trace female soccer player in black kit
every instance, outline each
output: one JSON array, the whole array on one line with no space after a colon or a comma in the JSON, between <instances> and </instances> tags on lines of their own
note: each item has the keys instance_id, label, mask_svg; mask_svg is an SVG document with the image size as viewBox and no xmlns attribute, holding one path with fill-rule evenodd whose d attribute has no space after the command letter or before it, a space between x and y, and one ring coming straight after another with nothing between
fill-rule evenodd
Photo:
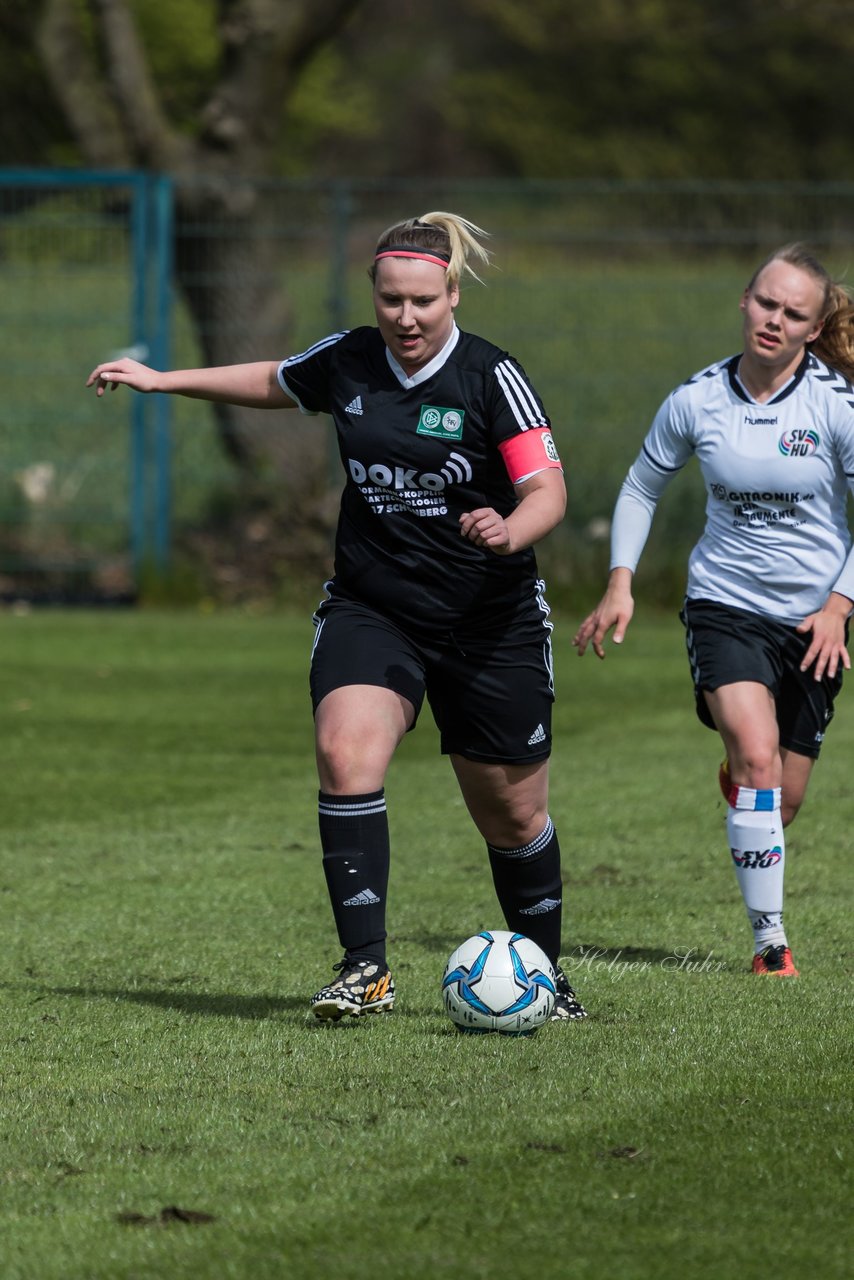
<instances>
[{"instance_id":1,"label":"female soccer player in black kit","mask_svg":"<svg viewBox=\"0 0 854 1280\"><path fill-rule=\"evenodd\" d=\"M488 261L480 229L457 215L435 212L397 224L381 235L370 272L377 325L334 334L288 360L159 373L126 358L99 365L88 378L99 394L116 385L255 407L332 414L346 478L336 538L334 575L316 614L311 676L319 783L319 823L325 876L343 955L333 981L312 997L312 1010L322 1020L392 1009L395 992L386 957L386 895L390 858L384 782L395 749L416 722L425 693L469 811L487 846L495 888L508 927L538 942L559 972L555 1020L583 1019L585 1012L559 966L562 898L559 845L547 805L553 683L549 614L532 547L562 520L566 500L562 470L544 408L518 362L490 343L459 330L454 319L464 273L478 279L468 260Z\"/></svg>"}]
</instances>

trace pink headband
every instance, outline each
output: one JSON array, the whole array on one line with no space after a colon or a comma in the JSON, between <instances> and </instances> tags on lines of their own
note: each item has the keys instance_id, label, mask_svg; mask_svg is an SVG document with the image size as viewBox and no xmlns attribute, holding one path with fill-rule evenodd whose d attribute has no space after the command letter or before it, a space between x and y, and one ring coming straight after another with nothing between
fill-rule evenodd
<instances>
[{"instance_id":1,"label":"pink headband","mask_svg":"<svg viewBox=\"0 0 854 1280\"><path fill-rule=\"evenodd\" d=\"M396 248L392 247L379 252L375 256L375 261L390 257L401 257L418 259L430 262L440 266L446 270L449 265L449 260L433 254L402 248Z\"/></svg>"}]
</instances>

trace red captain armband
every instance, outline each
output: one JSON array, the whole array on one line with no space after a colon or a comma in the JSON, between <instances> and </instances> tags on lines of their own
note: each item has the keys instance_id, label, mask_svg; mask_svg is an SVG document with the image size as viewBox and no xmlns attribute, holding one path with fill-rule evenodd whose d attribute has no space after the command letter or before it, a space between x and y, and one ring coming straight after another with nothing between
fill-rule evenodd
<instances>
[{"instance_id":1,"label":"red captain armband","mask_svg":"<svg viewBox=\"0 0 854 1280\"><path fill-rule=\"evenodd\" d=\"M499 448L507 471L512 483L519 483L540 471L551 468L563 469L550 428L532 428L500 443Z\"/></svg>"}]
</instances>

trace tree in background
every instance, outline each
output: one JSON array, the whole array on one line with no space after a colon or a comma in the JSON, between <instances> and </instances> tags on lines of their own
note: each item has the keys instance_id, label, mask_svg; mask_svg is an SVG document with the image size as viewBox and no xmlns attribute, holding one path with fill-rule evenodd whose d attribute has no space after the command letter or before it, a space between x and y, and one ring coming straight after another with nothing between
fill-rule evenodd
<instances>
[{"instance_id":1,"label":"tree in background","mask_svg":"<svg viewBox=\"0 0 854 1280\"><path fill-rule=\"evenodd\" d=\"M567 179L847 181L854 161L854 97L845 91L854 58L854 0L602 0L433 0L428 4L396 0L370 0L370 19L350 22L337 41L321 51L289 105L289 120L300 125L289 133L288 172L405 177L478 177ZM353 110L335 110L341 100Z\"/></svg>"},{"instance_id":2,"label":"tree in background","mask_svg":"<svg viewBox=\"0 0 854 1280\"><path fill-rule=\"evenodd\" d=\"M291 348L288 259L271 268L275 236L282 228L282 210L268 217L269 183L279 177L414 179L429 193L460 178L658 180L691 179L846 182L852 171L854 98L846 91L854 52L854 0L538 0L156 0L0 0L0 164L145 169L175 174L178 197L177 269L204 360L216 363L286 354ZM294 421L281 433L273 416L217 407L221 439L232 460L238 497L284 493L274 519L300 523L301 537L327 486L325 433ZM662 217L662 250L677 218ZM780 197L756 192L757 210ZM414 210L388 209L387 223ZM718 216L701 191L704 216ZM315 544L327 545L318 519ZM798 208L786 225L801 226Z\"/></svg>"},{"instance_id":3,"label":"tree in background","mask_svg":"<svg viewBox=\"0 0 854 1280\"><path fill-rule=\"evenodd\" d=\"M271 240L253 233L265 220L265 188L257 179L284 176L422 178L425 184L458 177L637 179L703 178L831 180L851 174L854 98L845 90L854 51L853 0L612 0L593 6L586 0L367 0L35 0L28 6L0 0L0 159L8 163L59 163L166 171L178 177L177 270L206 362L223 363L288 350L288 302L270 263ZM217 407L222 437L229 454L249 471L270 458L270 424L249 412ZM304 432L303 448L318 437Z\"/></svg>"},{"instance_id":4,"label":"tree in background","mask_svg":"<svg viewBox=\"0 0 854 1280\"><path fill-rule=\"evenodd\" d=\"M436 0L427 5L406 0L65 0L0 1L0 153L5 163L177 164L263 175L476 176L834 180L851 173L854 100L845 91L854 52L854 0L611 0L595 6L584 0Z\"/></svg>"},{"instance_id":5,"label":"tree in background","mask_svg":"<svg viewBox=\"0 0 854 1280\"><path fill-rule=\"evenodd\" d=\"M36 46L52 91L51 112L58 104L83 163L102 169L147 169L177 177L176 273L196 327L204 363L216 365L268 357L269 349L259 350L259 335L276 335L277 345L285 345L287 329L286 301L268 260L270 240L255 233L265 214L264 188L252 179L276 172L283 115L306 70L320 49L335 39L364 0L220 0L215 8L208 0L171 0L167 3L132 4L129 0L43 0L36 30ZM267 434L251 411L216 405L223 443L235 462L251 470L268 460Z\"/></svg>"},{"instance_id":6,"label":"tree in background","mask_svg":"<svg viewBox=\"0 0 854 1280\"><path fill-rule=\"evenodd\" d=\"M586 0L539 0L522 6L513 0L469 0L489 37L489 48L467 58L453 108L458 118L470 120L469 140L500 169L536 177L835 181L850 177L854 157L854 98L847 91L854 54L854 4L849 0L615 0L593 5Z\"/></svg>"}]
</instances>

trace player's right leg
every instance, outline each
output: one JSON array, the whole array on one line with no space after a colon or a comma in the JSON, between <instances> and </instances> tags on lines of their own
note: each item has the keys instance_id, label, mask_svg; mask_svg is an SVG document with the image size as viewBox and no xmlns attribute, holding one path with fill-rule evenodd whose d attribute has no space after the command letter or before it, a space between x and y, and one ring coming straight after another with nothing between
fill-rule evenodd
<instances>
[{"instance_id":1,"label":"player's right leg","mask_svg":"<svg viewBox=\"0 0 854 1280\"><path fill-rule=\"evenodd\" d=\"M781 748L780 752L783 768L782 782L781 813L783 828L788 827L797 815L804 801L815 759ZM733 787L729 757L725 757L719 766L718 781L721 792L728 804Z\"/></svg>"},{"instance_id":2,"label":"player's right leg","mask_svg":"<svg viewBox=\"0 0 854 1280\"><path fill-rule=\"evenodd\" d=\"M344 958L335 966L339 976L312 997L311 1006L317 1018L337 1020L343 1016L390 1010L394 1001L394 985L386 961L386 903L390 857L388 823L383 782L390 759L414 716L412 705L390 690L362 685L351 685L331 691L321 702L316 712L316 750L319 779L318 818L326 883Z\"/></svg>"},{"instance_id":3,"label":"player's right leg","mask_svg":"<svg viewBox=\"0 0 854 1280\"><path fill-rule=\"evenodd\" d=\"M774 699L765 685L751 681L740 681L705 692L706 701L726 747L728 764L727 810L727 834L734 869L754 936L753 972L796 976L783 924L783 893L785 850L781 807L783 772Z\"/></svg>"},{"instance_id":4,"label":"player's right leg","mask_svg":"<svg viewBox=\"0 0 854 1280\"><path fill-rule=\"evenodd\" d=\"M792 630L767 617L711 601L688 599L681 611L699 718L709 728L719 731L727 756L718 778L727 804L727 836L734 869L753 933L755 958L769 947L788 947L782 921L785 848L782 809L783 772L777 702Z\"/></svg>"},{"instance_id":5,"label":"player's right leg","mask_svg":"<svg viewBox=\"0 0 854 1280\"><path fill-rule=\"evenodd\" d=\"M414 725L420 704L418 665L395 630L370 611L346 604L339 608L321 610L312 660L311 683L315 712L315 741L319 781L318 818L325 878L343 957L334 967L338 975L312 997L311 1009L323 1021L392 1009L396 990L386 960L386 904L390 856L384 780L388 765L404 734ZM389 686L388 670L400 671L403 692Z\"/></svg>"}]
</instances>

